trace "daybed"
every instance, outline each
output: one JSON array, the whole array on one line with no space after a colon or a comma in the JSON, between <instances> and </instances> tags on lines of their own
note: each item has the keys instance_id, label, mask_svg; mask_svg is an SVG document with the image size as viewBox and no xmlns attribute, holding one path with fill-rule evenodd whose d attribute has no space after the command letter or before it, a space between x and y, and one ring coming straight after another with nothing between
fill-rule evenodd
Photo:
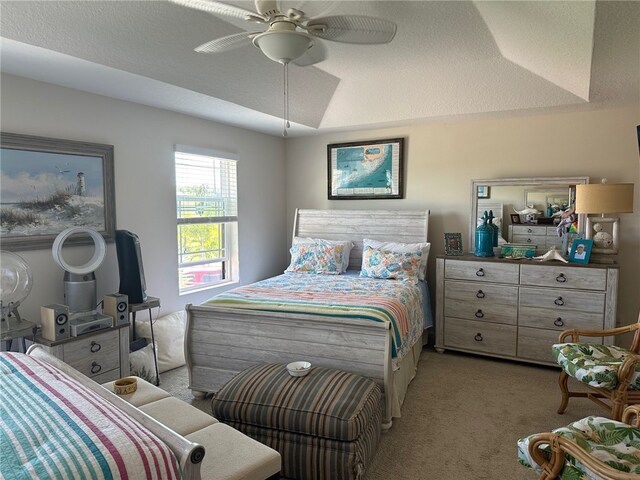
<instances>
[{"instance_id":1,"label":"daybed","mask_svg":"<svg viewBox=\"0 0 640 480\"><path fill-rule=\"evenodd\" d=\"M312 312L301 312L299 308L289 308L295 301L287 298L288 306L276 305L255 308L250 305L241 309L231 303L206 303L198 306L188 305L185 341L185 355L189 373L189 386L195 394L217 391L238 372L259 363L284 363L305 359L314 365L342 370L372 378L383 388L385 409L384 420L385 426L390 426L392 416L400 416L400 410L408 384L414 376L421 349L424 329L432 325L426 284L421 299L427 304L421 308L425 314L420 320L420 332L416 339L414 324L406 327L415 334L403 345L405 355L401 358L393 358L400 341L390 322L343 310L344 305L329 301L326 307L316 304ZM319 238L331 240L351 240L354 244L349 259L349 270L360 270L363 252L363 239L409 243L427 242L429 211L297 210L294 221L293 237ZM325 283L330 286L344 281L355 286L359 277L351 275L299 275L307 283ZM295 290L276 277L273 281L283 289ZM387 302L402 307L403 302L396 298ZM316 290L313 295L323 296ZM377 304L374 309L382 310Z\"/></svg>"},{"instance_id":2,"label":"daybed","mask_svg":"<svg viewBox=\"0 0 640 480\"><path fill-rule=\"evenodd\" d=\"M110 383L104 388L45 351L42 346L35 344L26 354L10 352L0 354L0 442L2 446L0 478L130 478L238 480L263 480L278 474L280 467L280 457L278 453L186 403L172 397L162 390L139 378L137 392L119 397L112 392L113 387Z\"/></svg>"}]
</instances>

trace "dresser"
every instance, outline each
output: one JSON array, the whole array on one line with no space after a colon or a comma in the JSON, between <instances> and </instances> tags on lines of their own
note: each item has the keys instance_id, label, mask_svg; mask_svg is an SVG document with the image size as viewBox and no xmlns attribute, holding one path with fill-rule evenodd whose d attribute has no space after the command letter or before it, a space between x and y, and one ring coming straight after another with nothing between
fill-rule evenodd
<instances>
[{"instance_id":1,"label":"dresser","mask_svg":"<svg viewBox=\"0 0 640 480\"><path fill-rule=\"evenodd\" d=\"M593 329L614 328L616 322L618 266L565 264L554 262L539 263L528 260L512 260L469 256L438 256L436 261L437 269L436 300L436 350L440 352L448 349L544 364L555 364L551 354L551 345L558 342L560 332L567 329ZM604 343L612 343L613 338L604 338ZM602 343L602 337L589 340Z\"/></svg>"},{"instance_id":2,"label":"dresser","mask_svg":"<svg viewBox=\"0 0 640 480\"><path fill-rule=\"evenodd\" d=\"M523 225L511 224L508 229L508 242L519 244L533 244L537 245L538 249L546 251L551 247L556 246L559 250L562 245L562 238L558 237L556 227L551 225Z\"/></svg>"},{"instance_id":3,"label":"dresser","mask_svg":"<svg viewBox=\"0 0 640 480\"><path fill-rule=\"evenodd\" d=\"M51 354L100 384L115 380L129 375L130 370L129 359L129 325L125 324L93 333L56 341L51 341L37 336L35 341L43 346Z\"/></svg>"}]
</instances>

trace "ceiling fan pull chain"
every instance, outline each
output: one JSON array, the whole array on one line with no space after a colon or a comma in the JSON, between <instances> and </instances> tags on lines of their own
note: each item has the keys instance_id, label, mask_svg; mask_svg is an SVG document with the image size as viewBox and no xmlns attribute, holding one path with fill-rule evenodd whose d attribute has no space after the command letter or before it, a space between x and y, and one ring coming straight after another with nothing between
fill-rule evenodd
<instances>
[{"instance_id":1,"label":"ceiling fan pull chain","mask_svg":"<svg viewBox=\"0 0 640 480\"><path fill-rule=\"evenodd\" d=\"M286 70L285 79L286 84L285 88L286 94L285 92L286 98L286 127L290 129L289 114L289 86L288 67L289 63L288 61L285 65L285 72Z\"/></svg>"},{"instance_id":2,"label":"ceiling fan pull chain","mask_svg":"<svg viewBox=\"0 0 640 480\"><path fill-rule=\"evenodd\" d=\"M287 84L287 64L283 62L283 134L282 132L283 138L287 136L288 117L288 113Z\"/></svg>"}]
</instances>

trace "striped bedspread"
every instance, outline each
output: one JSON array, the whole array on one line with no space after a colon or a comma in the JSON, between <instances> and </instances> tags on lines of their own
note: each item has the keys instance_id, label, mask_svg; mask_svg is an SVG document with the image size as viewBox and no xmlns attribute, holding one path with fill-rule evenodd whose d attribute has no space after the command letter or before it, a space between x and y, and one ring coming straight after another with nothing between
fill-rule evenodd
<instances>
[{"instance_id":1,"label":"striped bedspread","mask_svg":"<svg viewBox=\"0 0 640 480\"><path fill-rule=\"evenodd\" d=\"M168 479L181 478L180 469L174 456L167 446L137 422L99 396L56 368L24 354L16 353L0 353L0 478L7 479Z\"/></svg>"},{"instance_id":2,"label":"striped bedspread","mask_svg":"<svg viewBox=\"0 0 640 480\"><path fill-rule=\"evenodd\" d=\"M351 318L361 318L379 322L390 322L393 341L392 348L394 368L398 362L421 337L424 329L423 292L418 285L410 282L367 278L356 275L323 275L288 273L235 289L208 300L205 304L263 311L310 314Z\"/></svg>"}]
</instances>

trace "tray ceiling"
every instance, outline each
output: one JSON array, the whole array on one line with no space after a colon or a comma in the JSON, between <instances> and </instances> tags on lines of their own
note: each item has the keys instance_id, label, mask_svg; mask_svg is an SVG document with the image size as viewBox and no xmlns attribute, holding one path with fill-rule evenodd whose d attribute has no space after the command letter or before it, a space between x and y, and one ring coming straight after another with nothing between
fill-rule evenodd
<instances>
[{"instance_id":1,"label":"tray ceiling","mask_svg":"<svg viewBox=\"0 0 640 480\"><path fill-rule=\"evenodd\" d=\"M394 41L386 45L352 45L323 41L328 59L311 67L290 66L290 117L294 123L290 135L304 135L319 131L378 127L465 115L640 104L640 2L590 1L478 1L371 1L309 2L300 7L311 15L360 14L392 19L399 27ZM251 45L222 54L206 55L195 53L192 48L214 38L256 28L255 24L216 17L161 1L4 1L0 1L0 67L4 72L121 99L172 110L277 135L281 133L282 95L282 66L269 60ZM253 2L231 2L252 10ZM282 2L291 7L297 2Z\"/></svg>"}]
</instances>

